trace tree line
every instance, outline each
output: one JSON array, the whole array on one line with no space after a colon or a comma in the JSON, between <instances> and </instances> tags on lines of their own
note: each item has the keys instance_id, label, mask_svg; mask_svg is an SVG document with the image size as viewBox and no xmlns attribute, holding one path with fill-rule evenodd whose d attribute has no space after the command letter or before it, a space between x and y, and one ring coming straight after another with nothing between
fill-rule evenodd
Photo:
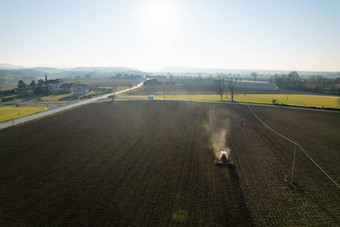
<instances>
[{"instance_id":1,"label":"tree line","mask_svg":"<svg viewBox=\"0 0 340 227\"><path fill-rule=\"evenodd\" d=\"M25 95L34 93L35 95L44 94L51 94L51 92L48 86L43 86L44 82L45 81L41 79L40 78L36 84L35 80L32 80L30 84L27 84L22 80L19 81L17 86L18 88L18 93L21 95Z\"/></svg>"},{"instance_id":2,"label":"tree line","mask_svg":"<svg viewBox=\"0 0 340 227\"><path fill-rule=\"evenodd\" d=\"M293 71L288 74L276 74L269 78L269 82L275 84L279 89L288 90L303 91L328 94L336 95L340 95L340 77L333 79L318 75L319 76L312 76L308 78L303 78L295 71Z\"/></svg>"},{"instance_id":3,"label":"tree line","mask_svg":"<svg viewBox=\"0 0 340 227\"><path fill-rule=\"evenodd\" d=\"M227 77L223 75L219 75L217 79L214 81L217 94L220 96L220 100L223 101L223 94L225 93L227 99L228 97L228 92L230 92L231 100L233 102L234 102L234 98L235 88L237 81L239 80L238 77L234 76Z\"/></svg>"}]
</instances>

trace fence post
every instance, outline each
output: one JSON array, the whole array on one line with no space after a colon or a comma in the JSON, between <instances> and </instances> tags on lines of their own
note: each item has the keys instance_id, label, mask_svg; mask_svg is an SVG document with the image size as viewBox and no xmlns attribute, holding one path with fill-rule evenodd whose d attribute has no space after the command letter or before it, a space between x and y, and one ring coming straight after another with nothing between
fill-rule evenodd
<instances>
[{"instance_id":1,"label":"fence post","mask_svg":"<svg viewBox=\"0 0 340 227\"><path fill-rule=\"evenodd\" d=\"M294 179L294 172L295 164L296 156L296 152L297 142L295 142L294 154L293 161L292 169L291 178L291 183L293 183Z\"/></svg>"}]
</instances>

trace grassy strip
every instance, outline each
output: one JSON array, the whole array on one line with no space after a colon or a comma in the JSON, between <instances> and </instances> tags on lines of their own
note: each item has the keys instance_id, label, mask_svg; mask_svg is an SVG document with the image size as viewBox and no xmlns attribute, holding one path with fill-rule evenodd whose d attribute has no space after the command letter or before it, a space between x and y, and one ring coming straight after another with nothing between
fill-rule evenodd
<instances>
[{"instance_id":1,"label":"grassy strip","mask_svg":"<svg viewBox=\"0 0 340 227\"><path fill-rule=\"evenodd\" d=\"M129 88L128 86L119 86L114 88L117 89L114 91L119 91ZM109 89L110 90L111 88L111 91L113 87L111 86L112 87L108 86L101 86L98 88L103 89Z\"/></svg>"},{"instance_id":2,"label":"grassy strip","mask_svg":"<svg viewBox=\"0 0 340 227\"><path fill-rule=\"evenodd\" d=\"M240 102L260 103L265 104L273 104L272 100L275 99L277 104L296 106L306 107L327 108L331 108L340 109L340 97L336 96L311 95L299 94L289 94L287 99L287 94L248 94L244 95L242 94L238 94L234 96L234 100ZM174 99L182 99L201 100L220 101L220 96L213 94L200 94L198 95L165 95L165 98ZM225 94L223 97L223 101L231 101L231 97L229 94L226 98ZM154 98L162 99L164 95L155 95ZM129 97L147 97L145 96L129 95Z\"/></svg>"},{"instance_id":3,"label":"grassy strip","mask_svg":"<svg viewBox=\"0 0 340 227\"><path fill-rule=\"evenodd\" d=\"M20 118L30 115L34 114L48 110L48 108L44 106L19 106L11 105L1 106L0 104L0 122L3 122Z\"/></svg>"},{"instance_id":4,"label":"grassy strip","mask_svg":"<svg viewBox=\"0 0 340 227\"><path fill-rule=\"evenodd\" d=\"M68 94L62 94L54 95L44 96L39 99L44 102L47 101L57 101L62 98L69 96L70 96L70 93L66 93Z\"/></svg>"}]
</instances>

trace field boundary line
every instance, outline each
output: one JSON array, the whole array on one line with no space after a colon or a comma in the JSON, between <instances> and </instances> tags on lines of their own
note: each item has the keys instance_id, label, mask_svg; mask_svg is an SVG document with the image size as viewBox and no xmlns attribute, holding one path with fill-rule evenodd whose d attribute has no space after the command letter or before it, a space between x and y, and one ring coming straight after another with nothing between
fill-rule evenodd
<instances>
[{"instance_id":1,"label":"field boundary line","mask_svg":"<svg viewBox=\"0 0 340 227\"><path fill-rule=\"evenodd\" d=\"M294 144L296 143L296 142L288 138L277 132L273 129L270 127L259 118L251 108L248 104L248 107L250 110L258 120L270 130L279 136Z\"/></svg>"},{"instance_id":2,"label":"field boundary line","mask_svg":"<svg viewBox=\"0 0 340 227\"><path fill-rule=\"evenodd\" d=\"M298 144L297 145L305 154L321 171L337 186L338 186L339 189L340 187L340 185L325 172L316 162L302 147Z\"/></svg>"},{"instance_id":3,"label":"field boundary line","mask_svg":"<svg viewBox=\"0 0 340 227\"><path fill-rule=\"evenodd\" d=\"M247 105L250 110L259 121L270 130L279 136L292 143L297 145L311 161L322 171L325 175L326 176L339 188L340 188L340 186L332 177L328 175L326 171L322 169L312 157L297 143L294 141L284 136L276 131L270 127L259 118L249 105Z\"/></svg>"}]
</instances>

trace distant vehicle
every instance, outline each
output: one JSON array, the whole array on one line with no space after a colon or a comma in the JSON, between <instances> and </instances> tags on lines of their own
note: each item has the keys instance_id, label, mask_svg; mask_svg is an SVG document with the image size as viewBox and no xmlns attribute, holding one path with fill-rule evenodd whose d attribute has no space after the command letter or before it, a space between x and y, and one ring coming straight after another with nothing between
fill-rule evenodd
<instances>
[{"instance_id":1,"label":"distant vehicle","mask_svg":"<svg viewBox=\"0 0 340 227\"><path fill-rule=\"evenodd\" d=\"M153 100L155 98L153 97L155 96L151 95L147 97L149 100Z\"/></svg>"}]
</instances>

